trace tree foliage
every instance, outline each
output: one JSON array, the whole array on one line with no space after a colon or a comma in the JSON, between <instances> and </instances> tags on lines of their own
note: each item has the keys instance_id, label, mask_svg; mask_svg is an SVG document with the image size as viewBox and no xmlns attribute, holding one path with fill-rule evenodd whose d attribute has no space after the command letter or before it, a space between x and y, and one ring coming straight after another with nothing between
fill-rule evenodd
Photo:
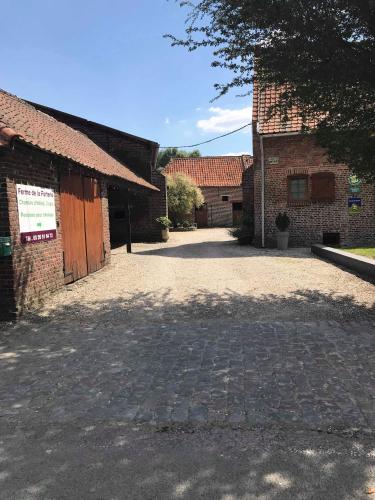
<instances>
[{"instance_id":1,"label":"tree foliage","mask_svg":"<svg viewBox=\"0 0 375 500\"><path fill-rule=\"evenodd\" d=\"M194 207L199 208L204 202L204 198L200 189L192 179L182 174L176 173L178 174L167 175L168 197L168 210L171 218L175 224L184 222L185 218L191 213Z\"/></svg>"},{"instance_id":2,"label":"tree foliage","mask_svg":"<svg viewBox=\"0 0 375 500\"><path fill-rule=\"evenodd\" d=\"M157 165L157 169L160 170L164 169L171 159L175 158L196 157L202 156L199 150L194 150L190 152L185 151L177 148L167 148L158 152Z\"/></svg>"},{"instance_id":3,"label":"tree foliage","mask_svg":"<svg viewBox=\"0 0 375 500\"><path fill-rule=\"evenodd\" d=\"M319 118L320 122L316 130L318 142L327 149L332 161L347 163L358 175L375 181L375 0L199 0L195 2L176 0L188 9L186 27L186 37L180 40L169 34L173 45L185 46L190 51L203 47L211 47L213 51L212 66L217 66L230 70L234 77L228 82L217 84L218 97L235 87L249 87L254 77L254 61L256 61L257 79L261 87L275 85L284 88L279 106L272 109L272 113L282 113L285 117L292 106L298 106L302 118Z\"/></svg>"}]
</instances>

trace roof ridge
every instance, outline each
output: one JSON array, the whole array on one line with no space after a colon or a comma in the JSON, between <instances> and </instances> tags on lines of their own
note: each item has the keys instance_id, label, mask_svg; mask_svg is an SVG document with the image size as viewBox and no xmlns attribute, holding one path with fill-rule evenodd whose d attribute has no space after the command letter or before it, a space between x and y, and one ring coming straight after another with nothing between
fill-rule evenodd
<instances>
[{"instance_id":1,"label":"roof ridge","mask_svg":"<svg viewBox=\"0 0 375 500\"><path fill-rule=\"evenodd\" d=\"M46 121L46 126L39 124L43 131L43 136L41 141L39 136L34 136L21 128L21 133L15 130L11 123L10 124L4 115L0 121L6 126L1 129L7 136L12 138L17 137L24 142L44 151L51 153L69 160L81 165L98 171L107 175L104 167L99 168L102 160L111 162L114 167L117 163L119 168L124 168L124 175L120 175L120 171L112 175L134 183L156 189L153 185L136 173L129 167L112 156L101 148L84 133L75 129L42 111L38 109L31 103L1 88L0 93L10 99L10 103L14 101L27 108L24 112L38 113L34 116L41 116L55 127L59 127L55 130L56 134L60 133L68 142L62 143L63 147L56 146L56 135L49 128ZM86 157L82 156L77 149L77 144L69 145L69 133L70 139L74 144L74 136L83 140L83 146L89 145L91 149ZM125 175L126 170L131 174L127 179ZM42 141L47 139L47 145ZM102 155L101 161L98 155ZM133 176L134 180L130 180ZM0 141L2 146L3 141Z\"/></svg>"},{"instance_id":2,"label":"roof ridge","mask_svg":"<svg viewBox=\"0 0 375 500\"><path fill-rule=\"evenodd\" d=\"M89 124L110 130L119 134L127 136L132 138L139 142L143 142L155 145L155 146L159 147L159 143L124 131L89 119L84 117L67 112L60 109L55 108L31 101L26 101L30 104L38 109L39 106L46 109L60 113L64 115L72 117L85 122Z\"/></svg>"},{"instance_id":3,"label":"roof ridge","mask_svg":"<svg viewBox=\"0 0 375 500\"><path fill-rule=\"evenodd\" d=\"M179 157L171 158L170 162L171 161L178 160L198 160L210 158L237 158L248 157L252 158L254 156L250 154L243 154L241 155L210 155L195 157L189 157L191 156L185 157Z\"/></svg>"}]
</instances>

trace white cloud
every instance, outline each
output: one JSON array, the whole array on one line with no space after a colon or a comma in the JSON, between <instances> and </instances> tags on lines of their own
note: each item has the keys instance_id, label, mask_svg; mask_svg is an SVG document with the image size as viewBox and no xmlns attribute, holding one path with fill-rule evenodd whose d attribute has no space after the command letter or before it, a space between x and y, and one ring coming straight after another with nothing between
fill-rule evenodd
<instances>
[{"instance_id":1,"label":"white cloud","mask_svg":"<svg viewBox=\"0 0 375 500\"><path fill-rule=\"evenodd\" d=\"M165 124L168 125L170 124L170 118L168 117L166 117L164 121Z\"/></svg>"},{"instance_id":2,"label":"white cloud","mask_svg":"<svg viewBox=\"0 0 375 500\"><path fill-rule=\"evenodd\" d=\"M217 133L225 133L236 129L250 122L251 122L252 112L252 107L246 107L238 109L226 109L218 107L212 107L208 109L212 116L206 119L199 120L195 125L204 132Z\"/></svg>"},{"instance_id":3,"label":"white cloud","mask_svg":"<svg viewBox=\"0 0 375 500\"><path fill-rule=\"evenodd\" d=\"M202 108L200 107L196 107L195 110L196 111L198 112L202 110Z\"/></svg>"},{"instance_id":4,"label":"white cloud","mask_svg":"<svg viewBox=\"0 0 375 500\"><path fill-rule=\"evenodd\" d=\"M248 155L252 154L248 151L243 151L245 152L232 152L223 154L222 156L237 156Z\"/></svg>"}]
</instances>

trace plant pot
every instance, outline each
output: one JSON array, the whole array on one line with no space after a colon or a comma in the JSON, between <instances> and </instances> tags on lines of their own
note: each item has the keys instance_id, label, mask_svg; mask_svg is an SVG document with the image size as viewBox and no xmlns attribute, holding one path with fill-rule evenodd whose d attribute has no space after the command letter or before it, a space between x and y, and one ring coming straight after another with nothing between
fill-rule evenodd
<instances>
[{"instance_id":1,"label":"plant pot","mask_svg":"<svg viewBox=\"0 0 375 500\"><path fill-rule=\"evenodd\" d=\"M289 233L288 231L284 231L284 232L279 231L277 234L277 249L280 250L286 250L288 247Z\"/></svg>"},{"instance_id":2,"label":"plant pot","mask_svg":"<svg viewBox=\"0 0 375 500\"><path fill-rule=\"evenodd\" d=\"M243 235L238 237L238 244L241 245L250 245L251 243L251 236L249 235Z\"/></svg>"},{"instance_id":3,"label":"plant pot","mask_svg":"<svg viewBox=\"0 0 375 500\"><path fill-rule=\"evenodd\" d=\"M161 230L162 241L165 242L167 242L169 239L169 228L165 228Z\"/></svg>"}]
</instances>

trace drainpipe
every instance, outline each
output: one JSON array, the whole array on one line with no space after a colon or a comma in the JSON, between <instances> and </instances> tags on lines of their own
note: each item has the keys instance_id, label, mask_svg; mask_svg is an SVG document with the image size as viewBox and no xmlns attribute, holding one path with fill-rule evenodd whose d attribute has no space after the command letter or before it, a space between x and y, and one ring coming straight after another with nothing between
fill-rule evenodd
<instances>
[{"instance_id":1,"label":"drainpipe","mask_svg":"<svg viewBox=\"0 0 375 500\"><path fill-rule=\"evenodd\" d=\"M260 141L261 163L261 245L263 249L265 246L265 175L264 154L263 141L263 137L264 136L260 135Z\"/></svg>"}]
</instances>

